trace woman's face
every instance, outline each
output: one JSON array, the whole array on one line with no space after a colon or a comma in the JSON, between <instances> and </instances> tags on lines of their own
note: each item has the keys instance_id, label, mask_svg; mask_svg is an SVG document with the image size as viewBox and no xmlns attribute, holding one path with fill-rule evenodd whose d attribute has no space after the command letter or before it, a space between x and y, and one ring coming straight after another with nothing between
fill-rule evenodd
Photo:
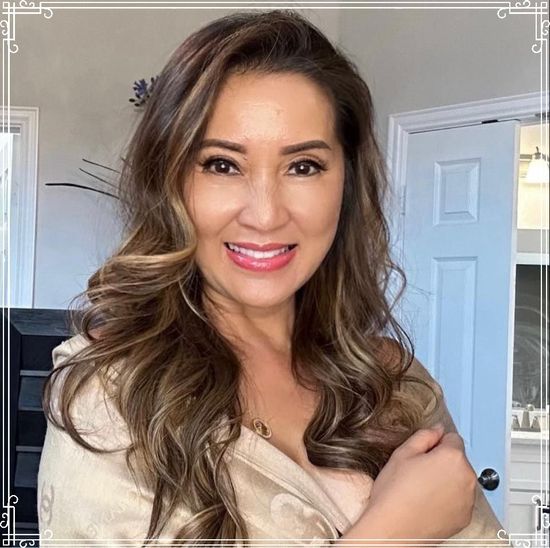
<instances>
[{"instance_id":1,"label":"woman's face","mask_svg":"<svg viewBox=\"0 0 550 548\"><path fill-rule=\"evenodd\" d=\"M322 90L314 83L302 75L291 74L249 75L231 75L226 81L215 104L196 163L185 185L185 202L198 233L198 246L195 259L205 279L205 290L241 306L266 308L284 303L313 275L327 253L335 236L341 207L344 176L343 150L335 135L332 107ZM277 244L271 254L290 244L296 247L273 258L251 249L265 244ZM230 250L227 244L237 245L239 249Z\"/></svg>"}]
</instances>

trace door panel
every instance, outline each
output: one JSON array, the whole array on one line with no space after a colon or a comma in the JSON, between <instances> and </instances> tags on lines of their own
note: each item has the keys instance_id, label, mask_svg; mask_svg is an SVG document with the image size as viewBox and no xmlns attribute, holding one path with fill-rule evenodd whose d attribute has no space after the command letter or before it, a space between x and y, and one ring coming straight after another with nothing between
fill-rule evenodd
<instances>
[{"instance_id":1,"label":"door panel","mask_svg":"<svg viewBox=\"0 0 550 548\"><path fill-rule=\"evenodd\" d=\"M402 305L415 347L416 355L442 386L451 414L464 441L468 457L479 476L484 468L493 468L499 474L500 482L496 490L484 492L501 522L506 523L507 470L510 442L507 412L511 404L511 385L516 234L516 177L519 159L519 121L502 122L416 133L408 135L405 183L406 187L403 226L403 266L409 283Z\"/></svg>"}]
</instances>

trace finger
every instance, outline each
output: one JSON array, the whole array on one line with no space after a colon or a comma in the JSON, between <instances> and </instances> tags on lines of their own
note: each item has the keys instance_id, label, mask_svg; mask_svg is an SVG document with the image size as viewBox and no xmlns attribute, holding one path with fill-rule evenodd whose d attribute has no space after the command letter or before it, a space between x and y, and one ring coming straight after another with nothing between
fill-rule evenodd
<instances>
[{"instance_id":1,"label":"finger","mask_svg":"<svg viewBox=\"0 0 550 548\"><path fill-rule=\"evenodd\" d=\"M453 432L448 432L442 436L440 441L436 448L434 448L434 452L438 448L446 448L453 447L463 452L465 451L465 447L463 438L457 433Z\"/></svg>"},{"instance_id":2,"label":"finger","mask_svg":"<svg viewBox=\"0 0 550 548\"><path fill-rule=\"evenodd\" d=\"M411 456L422 453L425 453L439 443L444 431L442 428L435 428L433 429L419 429L412 435L401 445L397 448L401 456Z\"/></svg>"}]
</instances>

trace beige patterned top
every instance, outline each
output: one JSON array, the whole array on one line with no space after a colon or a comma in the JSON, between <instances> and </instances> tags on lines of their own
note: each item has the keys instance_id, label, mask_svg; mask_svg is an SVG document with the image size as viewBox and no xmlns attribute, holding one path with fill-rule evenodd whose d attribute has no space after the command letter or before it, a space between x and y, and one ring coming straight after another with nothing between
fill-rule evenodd
<instances>
[{"instance_id":1,"label":"beige patterned top","mask_svg":"<svg viewBox=\"0 0 550 548\"><path fill-rule=\"evenodd\" d=\"M140 546L147 532L153 497L152 493L135 484L126 465L124 448L129 444L129 438L123 421L97 381L86 389L74 411L74 418L80 428L86 428L85 438L95 446L122 449L112 454L99 454L88 451L73 441L69 435L48 422L38 475L38 497L37 504L41 545L72 546L78 538L80 546ZM240 436L228 455L229 467L240 510L247 523L251 539L281 539L281 545L308 544L325 539L327 544L349 529L367 504L372 481L368 475L357 472L311 466L306 470L273 445L246 427L242 427ZM488 539L487 545L494 545L501 527L480 488L471 524L452 539ZM55 348L52 354L54 367L88 341L78 334ZM167 544L191 513L180 507L159 538ZM450 428L455 428L445 407L441 416Z\"/></svg>"}]
</instances>

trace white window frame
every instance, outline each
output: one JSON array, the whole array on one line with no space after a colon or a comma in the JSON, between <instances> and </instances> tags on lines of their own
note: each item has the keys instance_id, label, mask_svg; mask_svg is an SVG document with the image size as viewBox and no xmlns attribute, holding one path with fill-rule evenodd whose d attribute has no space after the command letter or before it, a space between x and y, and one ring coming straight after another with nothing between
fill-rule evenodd
<instances>
[{"instance_id":1,"label":"white window frame","mask_svg":"<svg viewBox=\"0 0 550 548\"><path fill-rule=\"evenodd\" d=\"M38 183L37 179L38 165L38 136L39 108L10 106L9 111L9 128L17 128L21 145L13 149L11 182L12 186L9 199L10 214L9 231L10 243L6 266L6 276L9 268L10 278L10 292L6 306L22 308L34 308L34 293L37 203ZM8 112L4 106L2 120L2 129L8 125ZM12 200L16 198L17 208L11 208Z\"/></svg>"}]
</instances>

